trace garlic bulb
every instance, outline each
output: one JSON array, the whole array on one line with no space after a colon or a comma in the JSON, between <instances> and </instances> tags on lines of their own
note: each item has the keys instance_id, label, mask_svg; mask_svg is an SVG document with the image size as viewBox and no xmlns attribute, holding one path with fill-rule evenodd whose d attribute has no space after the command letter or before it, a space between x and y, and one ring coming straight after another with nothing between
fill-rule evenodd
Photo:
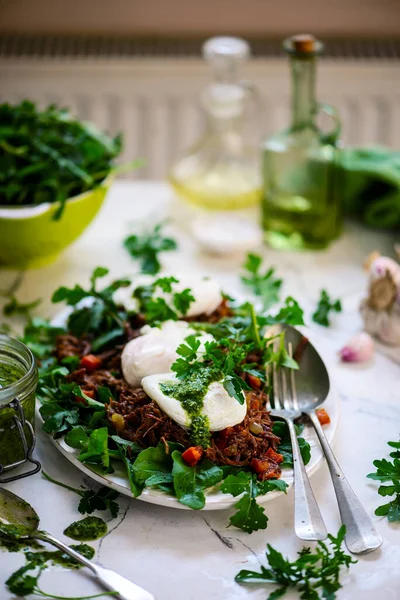
<instances>
[{"instance_id":1,"label":"garlic bulb","mask_svg":"<svg viewBox=\"0 0 400 600\"><path fill-rule=\"evenodd\" d=\"M362 301L360 309L361 314L364 320L364 328L370 334L375 336L384 343L391 345L400 345L400 265L394 260L390 258L381 256L377 253L373 253L368 260L367 265L369 269L370 281L368 296Z\"/></svg>"},{"instance_id":2,"label":"garlic bulb","mask_svg":"<svg viewBox=\"0 0 400 600\"><path fill-rule=\"evenodd\" d=\"M369 334L365 332L360 332L352 337L347 343L339 352L339 354L343 362L365 362L371 359L374 353L374 344L373 340Z\"/></svg>"}]
</instances>

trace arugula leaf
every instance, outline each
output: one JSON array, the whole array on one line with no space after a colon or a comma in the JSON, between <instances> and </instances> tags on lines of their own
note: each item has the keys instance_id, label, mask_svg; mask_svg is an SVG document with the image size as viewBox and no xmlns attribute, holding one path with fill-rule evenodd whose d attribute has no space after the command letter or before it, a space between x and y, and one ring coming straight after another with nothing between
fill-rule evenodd
<instances>
[{"instance_id":1,"label":"arugula leaf","mask_svg":"<svg viewBox=\"0 0 400 600\"><path fill-rule=\"evenodd\" d=\"M282 280L274 278L275 269L273 268L268 269L263 275L260 271L263 260L261 256L251 253L249 253L243 266L244 270L247 271L247 275L242 275L241 279L244 284L250 287L255 295L261 297L264 311L273 304L279 301L279 294L282 283Z\"/></svg>"},{"instance_id":2,"label":"arugula leaf","mask_svg":"<svg viewBox=\"0 0 400 600\"><path fill-rule=\"evenodd\" d=\"M229 474L224 481L221 487L222 493L229 493L235 497L239 495L244 494L235 505L237 511L230 519L230 523L248 533L267 528L268 518L265 514L265 509L256 502L256 497L261 494L265 494L273 490L278 490L286 493L287 486L286 482L279 480L274 480L258 481L256 475L246 471L241 471L237 474Z\"/></svg>"},{"instance_id":3,"label":"arugula leaf","mask_svg":"<svg viewBox=\"0 0 400 600\"><path fill-rule=\"evenodd\" d=\"M220 482L223 477L223 470L204 458L199 464L193 467L188 466L182 457L182 453L175 449L172 453L173 466L172 471L173 484L176 496L181 503L195 510L199 510L205 507L205 499L204 490Z\"/></svg>"},{"instance_id":4,"label":"arugula leaf","mask_svg":"<svg viewBox=\"0 0 400 600\"><path fill-rule=\"evenodd\" d=\"M324 288L321 292L320 298L316 309L312 316L312 320L317 323L325 327L329 327L330 323L329 316L332 311L338 313L342 311L341 301L338 299L334 301L331 300L326 290Z\"/></svg>"},{"instance_id":5,"label":"arugula leaf","mask_svg":"<svg viewBox=\"0 0 400 600\"><path fill-rule=\"evenodd\" d=\"M380 485L378 489L378 494L384 497L389 496L395 496L390 502L380 506L375 511L376 516L386 516L389 522L400 522L400 442L388 442L388 445L395 450L390 453L391 461L386 459L376 460L373 463L377 470L373 473L368 474L367 477L370 479L376 480L390 485Z\"/></svg>"},{"instance_id":6,"label":"arugula leaf","mask_svg":"<svg viewBox=\"0 0 400 600\"><path fill-rule=\"evenodd\" d=\"M157 274L161 267L158 256L162 252L177 250L177 244L175 240L171 238L162 236L163 223L158 223L153 230L146 232L141 235L135 234L127 237L124 241L124 246L132 257L140 261L142 273Z\"/></svg>"},{"instance_id":7,"label":"arugula leaf","mask_svg":"<svg viewBox=\"0 0 400 600\"><path fill-rule=\"evenodd\" d=\"M97 130L93 125L76 120L67 109L51 105L40 111L33 102L25 100L18 104L1 103L0 108L0 160L2 167L2 175L0 185L0 204L7 206L30 206L48 202L60 203L55 218L60 218L67 198L76 196L98 186L115 169L114 162L122 150L122 139L120 135L111 138Z\"/></svg>"},{"instance_id":8,"label":"arugula leaf","mask_svg":"<svg viewBox=\"0 0 400 600\"><path fill-rule=\"evenodd\" d=\"M318 541L314 551L310 548L304 548L298 553L298 557L295 561L291 562L269 544L267 544L266 556L269 568L262 566L260 572L245 570L240 571L234 579L239 583L264 582L268 584L274 584L279 587L268 596L269 600L275 600L282 597L291 589L297 590L300 598L312 600L335 600L336 592L342 587L339 580L341 567L349 568L355 561L341 549L344 540L345 526L341 526L336 538L329 533L328 537L331 549L324 542Z\"/></svg>"}]
</instances>

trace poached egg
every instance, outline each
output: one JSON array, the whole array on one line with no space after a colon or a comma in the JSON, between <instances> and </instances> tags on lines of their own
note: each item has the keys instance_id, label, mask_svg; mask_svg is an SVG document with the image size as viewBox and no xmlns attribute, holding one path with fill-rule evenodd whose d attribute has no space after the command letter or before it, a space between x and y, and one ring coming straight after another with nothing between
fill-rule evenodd
<instances>
[{"instance_id":1,"label":"poached egg","mask_svg":"<svg viewBox=\"0 0 400 600\"><path fill-rule=\"evenodd\" d=\"M144 326L141 330L142 335L128 342L124 348L121 358L122 370L125 380L133 387L138 387L144 377L169 371L172 365L179 356L176 351L178 347L188 336L198 333L184 321L166 321L159 327ZM204 343L214 341L212 334L202 333L196 337L200 342L198 356L205 352Z\"/></svg>"},{"instance_id":2,"label":"poached egg","mask_svg":"<svg viewBox=\"0 0 400 600\"><path fill-rule=\"evenodd\" d=\"M246 401L241 405L235 398L231 397L220 382L212 382L209 386L203 400L203 406L200 414L208 418L209 426L210 431L219 431L238 424L242 422L246 415L247 409ZM142 380L142 385L147 395L156 402L160 409L183 428L190 428L190 417L183 407L180 401L163 393L161 389L161 384L179 383L179 379L172 373L159 374L149 375Z\"/></svg>"},{"instance_id":3,"label":"poached egg","mask_svg":"<svg viewBox=\"0 0 400 600\"><path fill-rule=\"evenodd\" d=\"M222 293L219 285L215 280L188 275L181 276L177 275L178 283L172 283L172 291L169 293L157 288L154 290L153 299L161 298L165 300L169 306L173 306L173 293L179 293L186 289L190 289L193 299L185 316L194 317L203 314L209 315L217 309L223 299ZM134 291L139 287L151 285L160 276L142 275L138 275L129 286L117 289L113 294L113 299L114 303L125 308L129 312L138 312L140 308L140 304L138 299L133 297ZM166 277L170 274L164 274L160 277Z\"/></svg>"}]
</instances>

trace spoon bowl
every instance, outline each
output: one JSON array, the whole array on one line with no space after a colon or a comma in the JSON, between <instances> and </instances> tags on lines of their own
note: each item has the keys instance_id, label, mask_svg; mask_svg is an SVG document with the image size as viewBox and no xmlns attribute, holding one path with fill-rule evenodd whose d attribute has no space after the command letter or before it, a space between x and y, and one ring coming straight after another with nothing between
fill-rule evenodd
<instances>
[{"instance_id":1,"label":"spoon bowl","mask_svg":"<svg viewBox=\"0 0 400 600\"><path fill-rule=\"evenodd\" d=\"M35 510L24 500L6 489L0 488L0 525L4 525L3 530L6 534L9 531L19 538L30 537L34 532L38 530L40 520Z\"/></svg>"}]
</instances>

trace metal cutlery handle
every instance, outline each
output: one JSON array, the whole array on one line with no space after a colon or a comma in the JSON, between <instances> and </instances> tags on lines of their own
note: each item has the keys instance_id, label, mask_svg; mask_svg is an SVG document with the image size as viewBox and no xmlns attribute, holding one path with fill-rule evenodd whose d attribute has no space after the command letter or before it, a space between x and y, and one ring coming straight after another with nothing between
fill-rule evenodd
<instances>
[{"instance_id":1,"label":"metal cutlery handle","mask_svg":"<svg viewBox=\"0 0 400 600\"><path fill-rule=\"evenodd\" d=\"M295 428L293 421L288 418L287 423L291 439L293 452L294 488L295 501L294 520L295 533L301 539L309 541L318 540L323 540L327 538L327 530L310 484L308 476L302 458Z\"/></svg>"},{"instance_id":2,"label":"metal cutlery handle","mask_svg":"<svg viewBox=\"0 0 400 600\"><path fill-rule=\"evenodd\" d=\"M379 533L375 529L369 516L354 492L342 471L326 438L323 430L315 411L311 411L306 413L308 414L315 429L327 461L339 507L342 522L346 527L345 543L349 551L354 554L364 554L378 549L382 543L382 539Z\"/></svg>"},{"instance_id":3,"label":"metal cutlery handle","mask_svg":"<svg viewBox=\"0 0 400 600\"><path fill-rule=\"evenodd\" d=\"M53 545L61 550L73 558L78 562L89 568L93 573L98 581L109 591L118 592L116 598L120 600L155 600L153 595L124 577L113 571L99 566L89 560L53 536L44 532L39 532L35 533L35 537Z\"/></svg>"}]
</instances>

